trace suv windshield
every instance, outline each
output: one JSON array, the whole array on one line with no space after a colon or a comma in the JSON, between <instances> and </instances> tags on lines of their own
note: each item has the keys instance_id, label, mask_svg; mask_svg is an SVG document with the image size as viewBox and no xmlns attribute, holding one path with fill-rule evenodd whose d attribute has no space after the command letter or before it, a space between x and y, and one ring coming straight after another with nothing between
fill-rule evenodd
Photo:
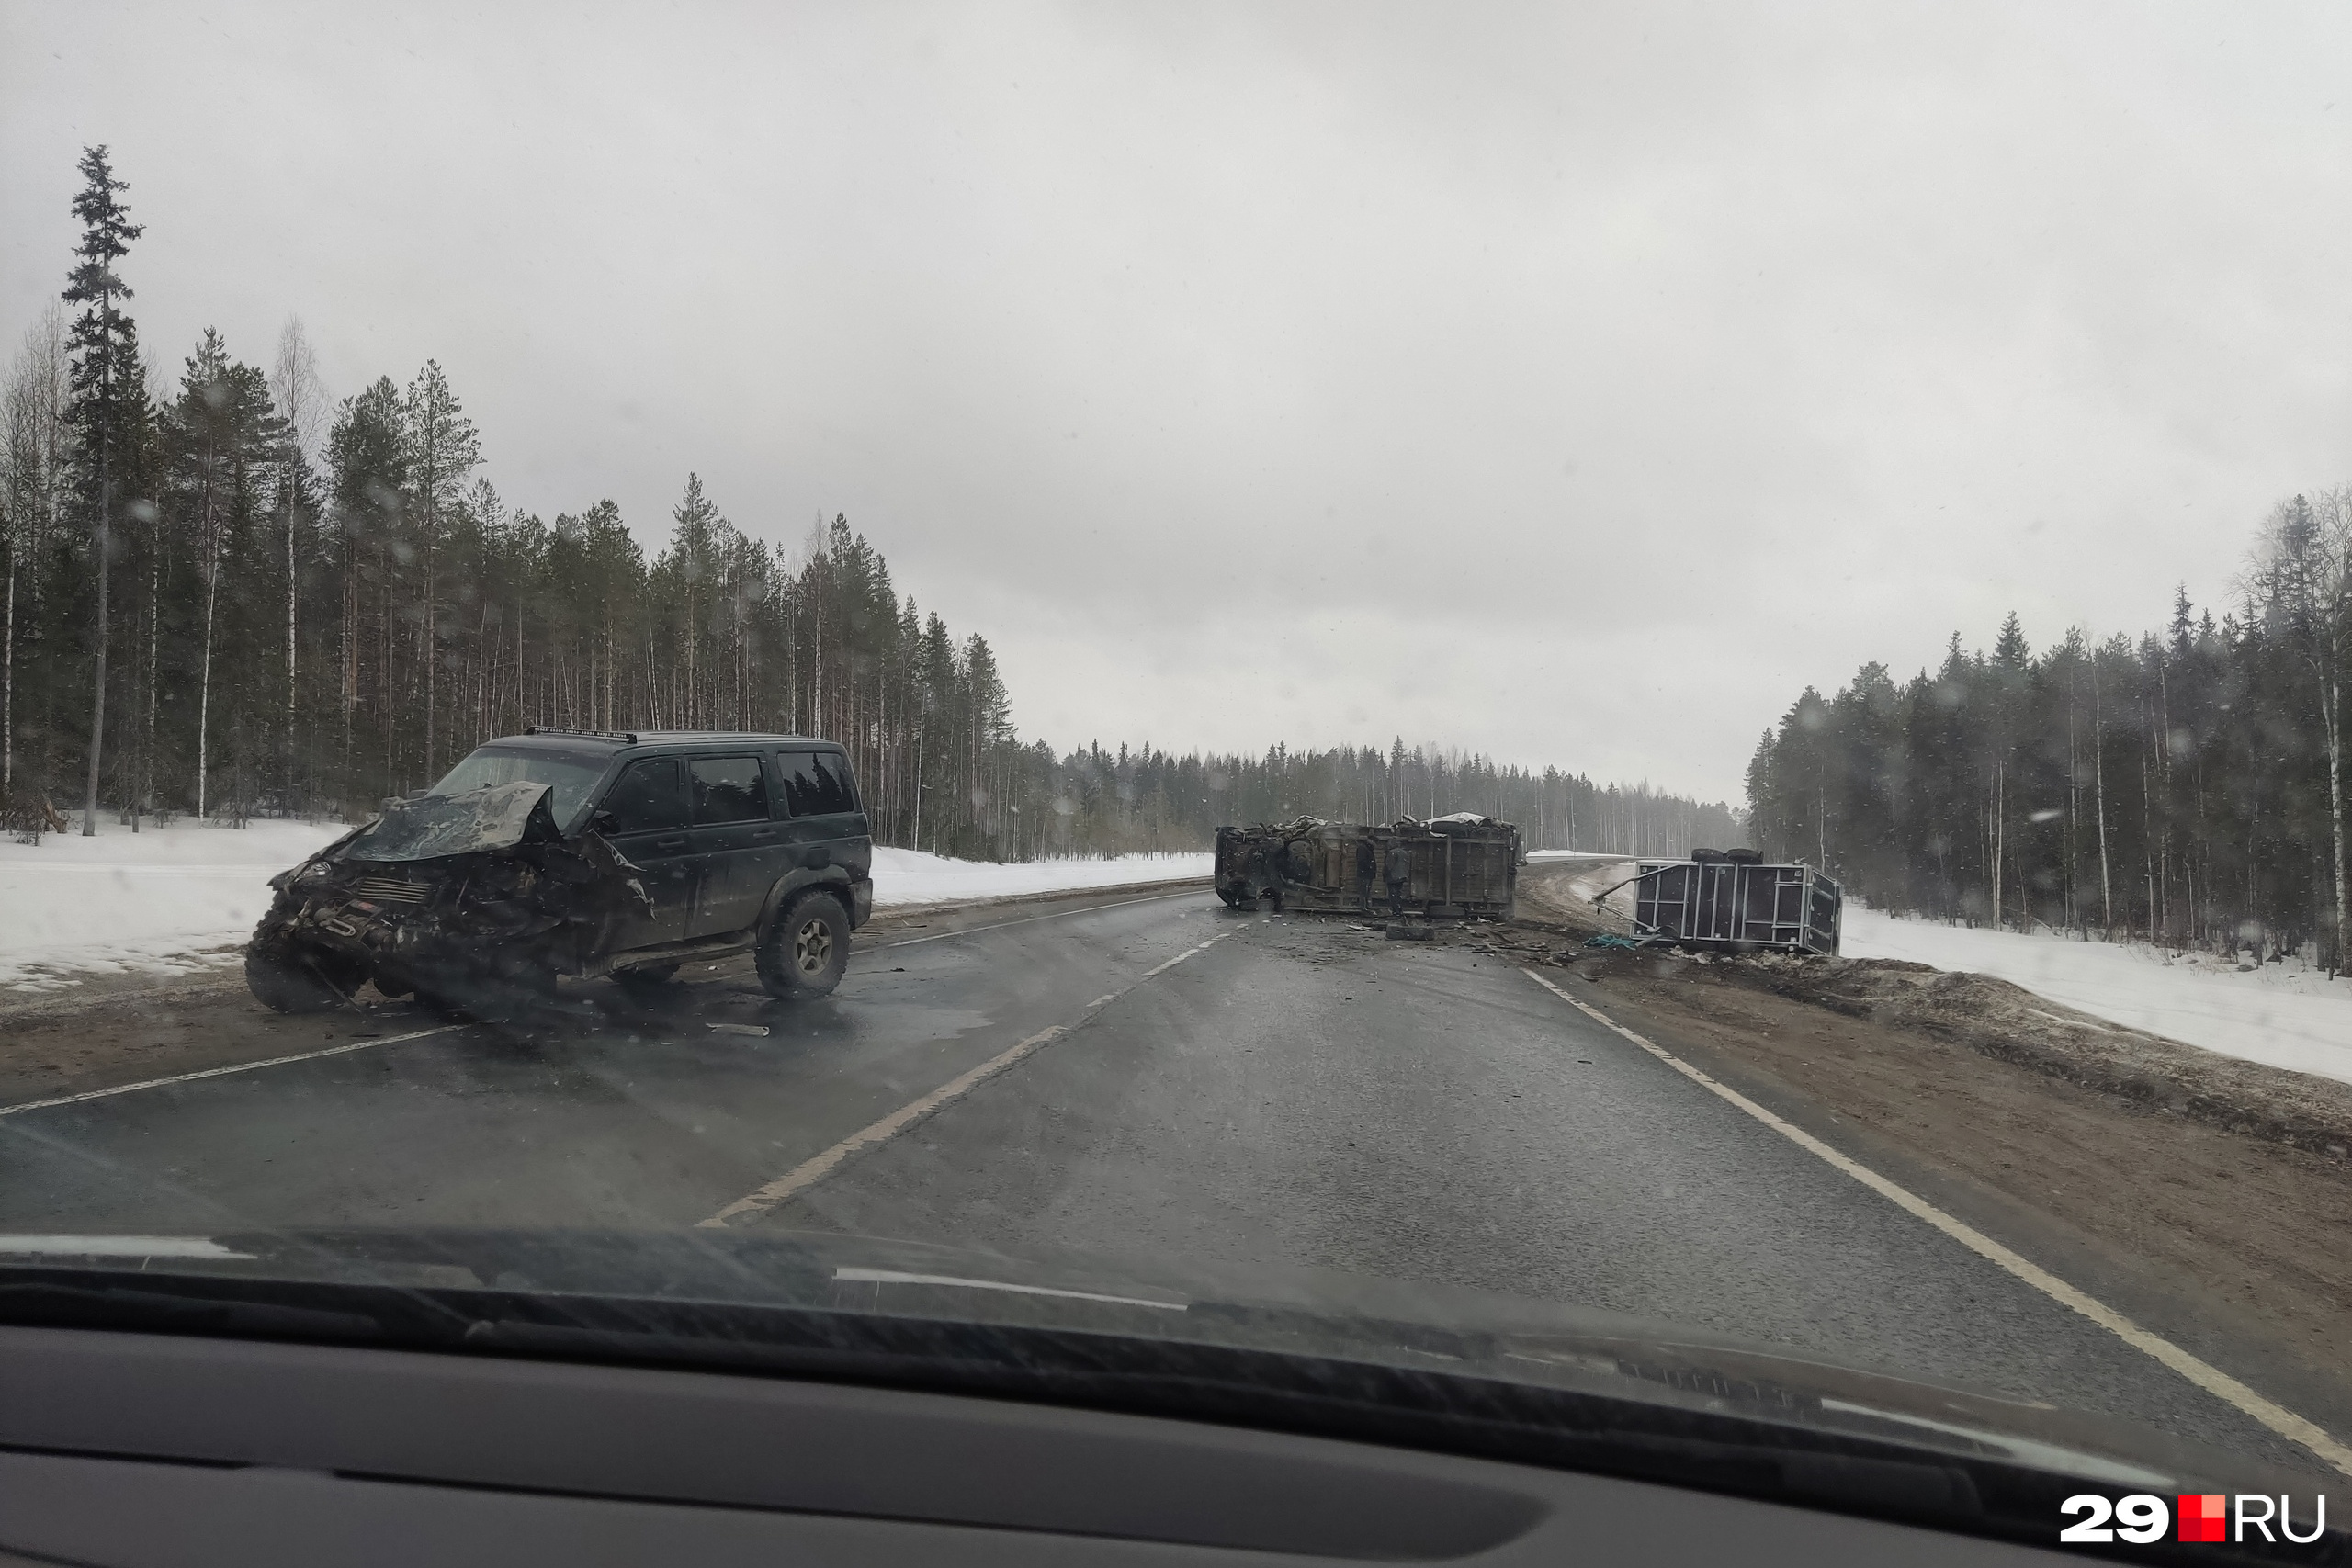
<instances>
[{"instance_id":1,"label":"suv windshield","mask_svg":"<svg viewBox=\"0 0 2352 1568\"><path fill-rule=\"evenodd\" d=\"M537 748L504 748L486 745L472 751L433 785L429 793L439 795L458 795L489 786L521 782L551 785L549 809L560 829L568 829L588 800L590 791L607 767L605 757L559 752Z\"/></svg>"}]
</instances>

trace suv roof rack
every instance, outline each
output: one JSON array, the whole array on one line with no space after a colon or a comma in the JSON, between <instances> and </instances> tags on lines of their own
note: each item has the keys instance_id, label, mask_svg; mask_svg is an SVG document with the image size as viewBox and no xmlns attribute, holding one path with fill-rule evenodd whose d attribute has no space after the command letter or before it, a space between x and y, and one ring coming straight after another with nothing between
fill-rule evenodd
<instances>
[{"instance_id":1,"label":"suv roof rack","mask_svg":"<svg viewBox=\"0 0 2352 1568\"><path fill-rule=\"evenodd\" d=\"M523 731L524 735L560 735L614 739L631 745L639 743L637 732L613 732L525 725Z\"/></svg>"}]
</instances>

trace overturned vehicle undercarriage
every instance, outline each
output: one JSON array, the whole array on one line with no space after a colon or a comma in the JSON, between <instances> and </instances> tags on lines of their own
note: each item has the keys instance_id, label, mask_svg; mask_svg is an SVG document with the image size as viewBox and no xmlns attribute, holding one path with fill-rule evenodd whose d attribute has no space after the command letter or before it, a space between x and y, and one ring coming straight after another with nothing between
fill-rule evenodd
<instances>
[{"instance_id":1,"label":"overturned vehicle undercarriage","mask_svg":"<svg viewBox=\"0 0 2352 1568\"><path fill-rule=\"evenodd\" d=\"M1517 868L1523 856L1519 829L1512 824L1464 811L1427 820L1406 817L1388 824L1348 823L1304 816L1287 823L1219 827L1216 837L1215 878L1217 894L1229 907L1250 908L1270 900L1274 909L1373 914L1382 908L1442 919L1508 919L1513 912Z\"/></svg>"},{"instance_id":2,"label":"overturned vehicle undercarriage","mask_svg":"<svg viewBox=\"0 0 2352 1568\"><path fill-rule=\"evenodd\" d=\"M450 795L430 795L388 804L383 815L271 880L277 896L247 947L244 970L252 994L272 1010L291 1013L341 1006L367 980L386 995L452 1010L503 1010L553 994L557 976L601 973L612 934L631 911L650 906L639 870L593 830L566 840L556 828L546 784L514 781Z\"/></svg>"}]
</instances>

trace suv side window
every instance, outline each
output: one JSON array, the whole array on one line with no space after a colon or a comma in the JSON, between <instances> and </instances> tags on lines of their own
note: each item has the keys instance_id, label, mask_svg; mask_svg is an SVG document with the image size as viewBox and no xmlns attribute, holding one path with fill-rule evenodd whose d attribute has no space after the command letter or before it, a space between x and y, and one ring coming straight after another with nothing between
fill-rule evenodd
<instances>
[{"instance_id":1,"label":"suv side window","mask_svg":"<svg viewBox=\"0 0 2352 1568\"><path fill-rule=\"evenodd\" d=\"M695 757L691 762L694 821L699 826L766 819L770 817L764 774L760 759L755 756Z\"/></svg>"},{"instance_id":2,"label":"suv side window","mask_svg":"<svg viewBox=\"0 0 2352 1568\"><path fill-rule=\"evenodd\" d=\"M857 807L848 781L845 760L837 753L786 750L777 757L788 815L798 818L854 812Z\"/></svg>"},{"instance_id":3,"label":"suv side window","mask_svg":"<svg viewBox=\"0 0 2352 1568\"><path fill-rule=\"evenodd\" d=\"M617 823L607 831L616 834L627 834L684 827L687 821L686 800L680 761L674 757L639 759L626 769L606 794L602 809L612 814Z\"/></svg>"}]
</instances>

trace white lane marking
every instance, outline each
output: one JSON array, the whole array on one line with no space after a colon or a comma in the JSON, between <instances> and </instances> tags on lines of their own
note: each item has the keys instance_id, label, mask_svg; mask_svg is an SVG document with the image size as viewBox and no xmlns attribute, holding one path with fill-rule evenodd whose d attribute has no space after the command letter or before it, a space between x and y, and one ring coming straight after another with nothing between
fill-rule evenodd
<instances>
[{"instance_id":1,"label":"white lane marking","mask_svg":"<svg viewBox=\"0 0 2352 1568\"><path fill-rule=\"evenodd\" d=\"M1929 1203L1629 1030L1531 969L1521 972L1573 1007L1759 1122L2049 1297L2095 1323L2278 1435L2305 1447L2347 1475L2352 1475L2352 1450L2316 1425L2269 1400L2243 1382L2144 1328L1979 1231Z\"/></svg>"},{"instance_id":2,"label":"white lane marking","mask_svg":"<svg viewBox=\"0 0 2352 1568\"><path fill-rule=\"evenodd\" d=\"M1153 977L1198 953L1210 944L1204 942L1182 952L1148 971L1142 978L1147 979Z\"/></svg>"},{"instance_id":3,"label":"white lane marking","mask_svg":"<svg viewBox=\"0 0 2352 1568\"><path fill-rule=\"evenodd\" d=\"M148 1089L383 1047L454 1032L470 1025L457 1023L396 1035L354 1041L313 1051L221 1066L1 1107L0 1117L111 1097Z\"/></svg>"},{"instance_id":4,"label":"white lane marking","mask_svg":"<svg viewBox=\"0 0 2352 1568\"><path fill-rule=\"evenodd\" d=\"M1181 1301L1160 1301L1080 1291L959 1277L905 1272L895 1270L842 1267L835 1269L834 1279L845 1281L944 1286L997 1291L1185 1312L1190 1303Z\"/></svg>"},{"instance_id":5,"label":"white lane marking","mask_svg":"<svg viewBox=\"0 0 2352 1568\"><path fill-rule=\"evenodd\" d=\"M725 1228L738 1217L763 1213L825 1178L857 1153L890 1138L1066 1032L1066 1027L1057 1024L1022 1040L1001 1053L847 1137L775 1180L765 1184L698 1223L698 1228Z\"/></svg>"},{"instance_id":6,"label":"white lane marking","mask_svg":"<svg viewBox=\"0 0 2352 1568\"><path fill-rule=\"evenodd\" d=\"M944 940L1024 924L1178 897L1194 896L1204 890L1196 886L1168 894L1155 895L998 922L925 936L876 944L877 951Z\"/></svg>"},{"instance_id":7,"label":"white lane marking","mask_svg":"<svg viewBox=\"0 0 2352 1568\"><path fill-rule=\"evenodd\" d=\"M968 1093L971 1089L1069 1032L1069 1026L1055 1025L1023 1039L1003 1052L857 1132L697 1224L697 1228L725 1228L741 1217L760 1215L825 1179L854 1156L892 1137ZM1222 939L1222 934L1184 952L1086 1009L1089 1013Z\"/></svg>"}]
</instances>

